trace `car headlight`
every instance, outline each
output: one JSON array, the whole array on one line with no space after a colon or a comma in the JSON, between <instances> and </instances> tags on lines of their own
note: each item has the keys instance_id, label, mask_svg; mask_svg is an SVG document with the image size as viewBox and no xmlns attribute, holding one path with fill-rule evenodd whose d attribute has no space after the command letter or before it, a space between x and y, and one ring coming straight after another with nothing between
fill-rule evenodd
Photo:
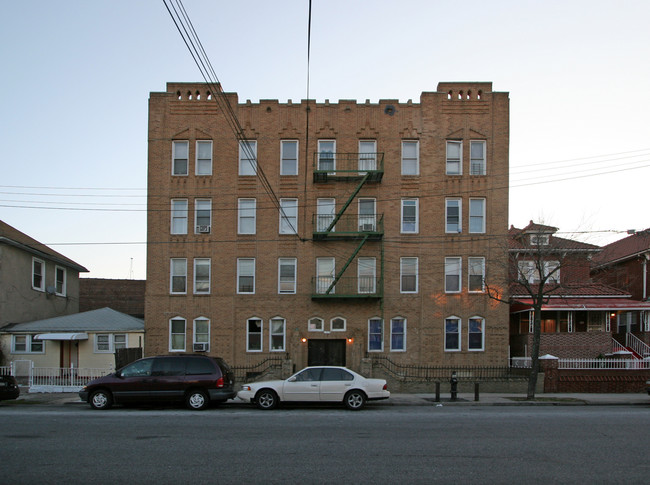
<instances>
[{"instance_id":1,"label":"car headlight","mask_svg":"<svg viewBox=\"0 0 650 485\"><path fill-rule=\"evenodd\" d=\"M241 389L243 391L251 391L252 389L250 385L243 385Z\"/></svg>"}]
</instances>

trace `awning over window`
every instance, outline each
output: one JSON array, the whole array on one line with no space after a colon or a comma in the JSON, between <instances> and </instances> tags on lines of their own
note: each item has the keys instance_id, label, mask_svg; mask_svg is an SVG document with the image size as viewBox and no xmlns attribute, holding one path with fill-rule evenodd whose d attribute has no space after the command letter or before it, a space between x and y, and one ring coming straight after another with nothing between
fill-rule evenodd
<instances>
[{"instance_id":1,"label":"awning over window","mask_svg":"<svg viewBox=\"0 0 650 485\"><path fill-rule=\"evenodd\" d=\"M645 302L627 299L628 298L552 298L542 306L542 311L588 311L592 310L597 311L650 311L650 302ZM511 306L511 312L514 313L532 309L532 299L522 299Z\"/></svg>"},{"instance_id":2,"label":"awning over window","mask_svg":"<svg viewBox=\"0 0 650 485\"><path fill-rule=\"evenodd\" d=\"M88 340L88 333L44 333L42 334L38 334L33 338L43 340Z\"/></svg>"}]
</instances>

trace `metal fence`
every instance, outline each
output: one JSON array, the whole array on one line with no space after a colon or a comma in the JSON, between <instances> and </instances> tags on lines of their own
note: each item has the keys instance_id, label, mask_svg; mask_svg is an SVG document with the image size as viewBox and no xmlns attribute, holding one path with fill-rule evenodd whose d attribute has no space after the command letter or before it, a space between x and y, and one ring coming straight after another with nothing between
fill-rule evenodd
<instances>
[{"instance_id":1,"label":"metal fence","mask_svg":"<svg viewBox=\"0 0 650 485\"><path fill-rule=\"evenodd\" d=\"M562 359L558 359L558 369L616 369L623 370L650 369L650 359L642 359L598 358L566 358ZM531 365L531 357L514 357L510 359L512 368L523 369L530 369Z\"/></svg>"},{"instance_id":2,"label":"metal fence","mask_svg":"<svg viewBox=\"0 0 650 485\"><path fill-rule=\"evenodd\" d=\"M241 383L258 379L263 376L270 373L276 373L281 374L282 367L282 363L285 359L282 357L269 357L257 363L241 366L230 366L235 375L236 382Z\"/></svg>"}]
</instances>

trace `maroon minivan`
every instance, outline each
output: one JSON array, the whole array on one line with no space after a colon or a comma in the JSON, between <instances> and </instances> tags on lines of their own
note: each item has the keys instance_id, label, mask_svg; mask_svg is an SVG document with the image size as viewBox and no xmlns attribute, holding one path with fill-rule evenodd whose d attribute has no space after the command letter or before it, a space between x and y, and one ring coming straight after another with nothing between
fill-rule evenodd
<instances>
[{"instance_id":1,"label":"maroon minivan","mask_svg":"<svg viewBox=\"0 0 650 485\"><path fill-rule=\"evenodd\" d=\"M184 402L190 410L203 410L212 402L223 402L236 396L233 372L222 358L199 355L179 355L177 356L158 356L139 359L106 376L90 381L79 393L81 400L89 403L93 409L108 409L115 403L154 402Z\"/></svg>"}]
</instances>

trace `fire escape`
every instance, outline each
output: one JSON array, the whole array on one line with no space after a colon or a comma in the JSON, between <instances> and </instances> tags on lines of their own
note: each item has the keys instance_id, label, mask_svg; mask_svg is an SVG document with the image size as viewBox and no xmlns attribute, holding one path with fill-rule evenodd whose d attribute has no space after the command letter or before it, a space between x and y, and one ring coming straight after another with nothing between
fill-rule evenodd
<instances>
[{"instance_id":1,"label":"fire escape","mask_svg":"<svg viewBox=\"0 0 650 485\"><path fill-rule=\"evenodd\" d=\"M335 269L335 263L317 266L316 276L312 279L312 299L371 299L380 300L383 296L384 268L383 245L383 214L376 214L376 200L359 198L358 211L354 214L353 204L366 184L380 183L383 176L383 153L339 153L322 151L314 154L313 183L342 183L351 185L351 193L345 202L335 213L333 203L330 210L318 210L313 219L313 239L315 243L337 245L336 250L331 246L333 252L340 253L341 247L352 251L342 267ZM357 258L357 276L350 276L354 271L352 263L364 247L372 249L363 253L366 257Z\"/></svg>"}]
</instances>

